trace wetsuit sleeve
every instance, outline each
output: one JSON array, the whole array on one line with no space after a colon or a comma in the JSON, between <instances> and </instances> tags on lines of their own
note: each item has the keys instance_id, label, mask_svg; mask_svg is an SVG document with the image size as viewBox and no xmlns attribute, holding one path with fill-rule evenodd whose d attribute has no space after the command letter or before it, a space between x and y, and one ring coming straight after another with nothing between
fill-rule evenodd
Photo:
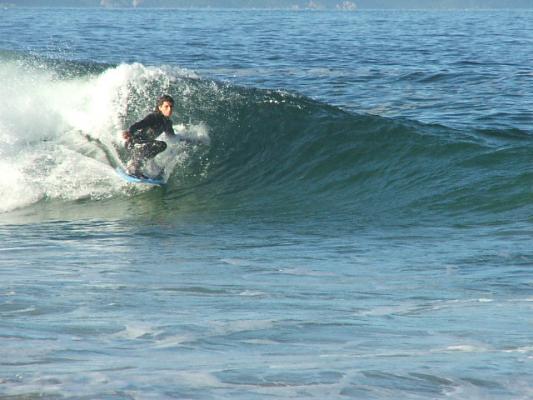
<instances>
[{"instance_id":1,"label":"wetsuit sleeve","mask_svg":"<svg viewBox=\"0 0 533 400\"><path fill-rule=\"evenodd\" d=\"M153 126L155 121L155 116L152 112L152 114L148 114L145 118L135 123L128 128L128 132L133 136L135 136L135 133L139 131L139 130L143 130Z\"/></svg>"},{"instance_id":2,"label":"wetsuit sleeve","mask_svg":"<svg viewBox=\"0 0 533 400\"><path fill-rule=\"evenodd\" d=\"M164 132L170 135L170 136L174 136L175 134L174 129L173 131L172 121L169 119L167 119L165 126Z\"/></svg>"}]
</instances>

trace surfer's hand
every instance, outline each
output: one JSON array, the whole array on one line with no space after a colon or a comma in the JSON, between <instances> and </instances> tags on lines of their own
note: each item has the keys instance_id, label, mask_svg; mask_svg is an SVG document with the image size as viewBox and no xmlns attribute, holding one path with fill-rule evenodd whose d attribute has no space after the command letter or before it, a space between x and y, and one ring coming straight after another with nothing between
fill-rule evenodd
<instances>
[{"instance_id":1,"label":"surfer's hand","mask_svg":"<svg viewBox=\"0 0 533 400\"><path fill-rule=\"evenodd\" d=\"M128 131L124 131L122 135L123 135L123 138L127 141L129 141L131 138L131 133Z\"/></svg>"}]
</instances>

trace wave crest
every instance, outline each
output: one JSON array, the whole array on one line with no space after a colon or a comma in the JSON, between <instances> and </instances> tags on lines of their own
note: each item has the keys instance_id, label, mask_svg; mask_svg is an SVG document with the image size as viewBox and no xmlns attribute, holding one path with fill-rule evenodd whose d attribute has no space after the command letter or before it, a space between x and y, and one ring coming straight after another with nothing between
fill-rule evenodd
<instances>
[{"instance_id":1,"label":"wave crest","mask_svg":"<svg viewBox=\"0 0 533 400\"><path fill-rule=\"evenodd\" d=\"M171 152L158 159L169 171L169 186L163 195L171 202L201 207L248 210L271 210L278 213L315 213L348 215L360 218L432 218L441 214L464 215L496 213L523 213L532 200L530 192L533 176L529 171L530 133L516 130L464 131L406 120L356 114L291 93L242 87L200 78L190 71L168 67L148 67L138 64L111 66L46 63L8 58L0 60L0 76L6 83L6 96L0 102L0 151L4 174L0 181L1 212L27 206L43 200L97 200L137 196L113 175L114 164L125 161L119 145L119 132L152 110L154 99L166 92L176 99L174 119L178 133L197 143L190 146L176 144Z\"/></svg>"}]
</instances>

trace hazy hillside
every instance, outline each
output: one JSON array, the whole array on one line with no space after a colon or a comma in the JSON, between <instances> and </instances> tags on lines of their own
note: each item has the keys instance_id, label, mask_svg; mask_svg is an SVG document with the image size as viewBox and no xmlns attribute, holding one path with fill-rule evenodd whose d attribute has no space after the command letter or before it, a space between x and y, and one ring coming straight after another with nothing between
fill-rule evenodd
<instances>
[{"instance_id":1,"label":"hazy hillside","mask_svg":"<svg viewBox=\"0 0 533 400\"><path fill-rule=\"evenodd\" d=\"M178 7L182 8L199 7L224 8L257 8L310 9L345 9L349 10L362 9L388 9L392 8L427 9L444 9L457 8L461 9L506 8L533 8L533 0L8 0L4 1L0 0L0 5L8 6L49 6L88 7Z\"/></svg>"}]
</instances>

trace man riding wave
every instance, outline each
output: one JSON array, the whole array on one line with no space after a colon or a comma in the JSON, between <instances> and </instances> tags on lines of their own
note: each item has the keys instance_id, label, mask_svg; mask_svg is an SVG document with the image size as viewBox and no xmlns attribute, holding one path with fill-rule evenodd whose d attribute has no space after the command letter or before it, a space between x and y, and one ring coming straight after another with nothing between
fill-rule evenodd
<instances>
[{"instance_id":1,"label":"man riding wave","mask_svg":"<svg viewBox=\"0 0 533 400\"><path fill-rule=\"evenodd\" d=\"M130 175L143 178L142 167L145 161L153 158L158 154L164 151L167 147L167 143L155 139L163 132L171 136L175 136L170 117L173 111L174 101L172 97L168 95L163 95L157 101L156 109L143 119L130 126L127 130L123 132L123 137L126 141L124 146L131 151L131 158L127 164L126 168L126 172Z\"/></svg>"}]
</instances>

